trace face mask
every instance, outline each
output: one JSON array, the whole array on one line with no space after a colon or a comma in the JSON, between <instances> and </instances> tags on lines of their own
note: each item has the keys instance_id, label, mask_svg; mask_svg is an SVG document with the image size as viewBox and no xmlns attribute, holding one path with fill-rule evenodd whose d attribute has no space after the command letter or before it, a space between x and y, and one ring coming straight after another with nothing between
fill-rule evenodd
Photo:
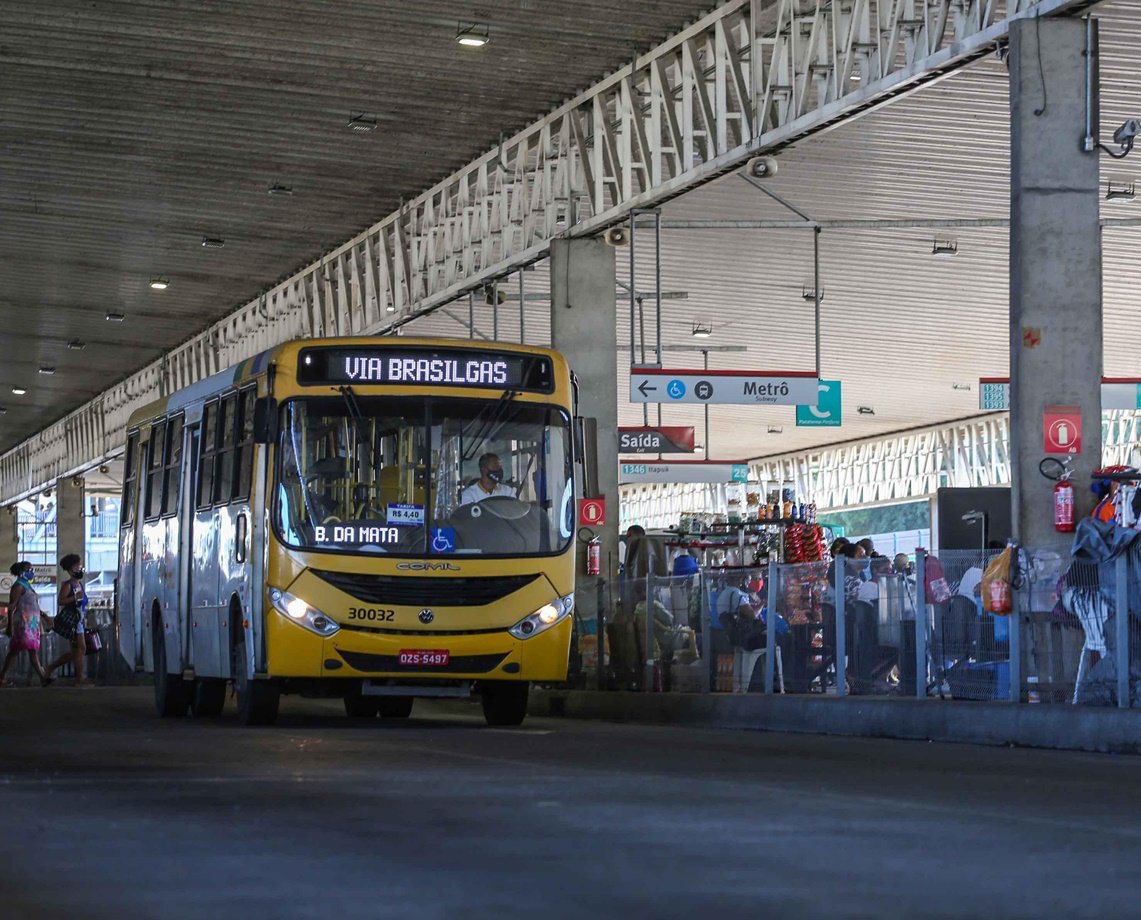
<instances>
[{"instance_id":1,"label":"face mask","mask_svg":"<svg viewBox=\"0 0 1141 920\"><path fill-rule=\"evenodd\" d=\"M496 483L502 482L503 478L503 469L493 469L487 471L487 475L490 480Z\"/></svg>"},{"instance_id":2,"label":"face mask","mask_svg":"<svg viewBox=\"0 0 1141 920\"><path fill-rule=\"evenodd\" d=\"M74 579L80 580L84 578L85 574L85 570L81 568L82 569L77 570L71 572Z\"/></svg>"},{"instance_id":3,"label":"face mask","mask_svg":"<svg viewBox=\"0 0 1141 920\"><path fill-rule=\"evenodd\" d=\"M28 570L23 573L22 578L30 584L34 581L34 570Z\"/></svg>"}]
</instances>

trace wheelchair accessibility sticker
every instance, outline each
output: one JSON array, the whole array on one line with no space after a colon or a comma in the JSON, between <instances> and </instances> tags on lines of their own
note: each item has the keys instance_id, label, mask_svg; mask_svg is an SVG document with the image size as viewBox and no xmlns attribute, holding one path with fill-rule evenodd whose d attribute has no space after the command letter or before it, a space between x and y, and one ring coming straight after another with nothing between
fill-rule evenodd
<instances>
[{"instance_id":1,"label":"wheelchair accessibility sticker","mask_svg":"<svg viewBox=\"0 0 1141 920\"><path fill-rule=\"evenodd\" d=\"M454 528L448 527L442 527L440 528L432 528L430 533L431 541L431 551L434 553L451 553L455 552L456 541Z\"/></svg>"}]
</instances>

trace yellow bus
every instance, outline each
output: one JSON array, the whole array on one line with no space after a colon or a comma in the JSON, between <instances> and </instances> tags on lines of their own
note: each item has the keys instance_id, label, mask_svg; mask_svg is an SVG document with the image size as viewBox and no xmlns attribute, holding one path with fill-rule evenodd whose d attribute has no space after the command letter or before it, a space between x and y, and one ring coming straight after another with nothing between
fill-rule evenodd
<instances>
[{"instance_id":1,"label":"yellow bus","mask_svg":"<svg viewBox=\"0 0 1141 920\"><path fill-rule=\"evenodd\" d=\"M480 697L488 724L519 724L525 716L529 682L565 680L572 632L575 517L574 384L565 360L554 350L510 344L388 337L299 340L284 344L138 410L128 421L118 594L121 651L136 668L154 674L156 708L162 716L219 715L232 682L241 722L261 725L275 721L282 693L342 698L349 717L407 717L416 697Z\"/></svg>"}]
</instances>

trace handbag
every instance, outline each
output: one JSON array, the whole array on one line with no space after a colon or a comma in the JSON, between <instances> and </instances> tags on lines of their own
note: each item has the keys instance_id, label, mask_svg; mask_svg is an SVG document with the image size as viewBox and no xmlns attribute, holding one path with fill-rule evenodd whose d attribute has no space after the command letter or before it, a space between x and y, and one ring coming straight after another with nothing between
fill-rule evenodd
<instances>
[{"instance_id":1,"label":"handbag","mask_svg":"<svg viewBox=\"0 0 1141 920\"><path fill-rule=\"evenodd\" d=\"M103 646L99 630L92 630L84 632L85 652L88 656L102 651Z\"/></svg>"},{"instance_id":2,"label":"handbag","mask_svg":"<svg viewBox=\"0 0 1141 920\"><path fill-rule=\"evenodd\" d=\"M64 607L57 615L54 620L53 631L65 639L72 641L76 638L77 628L82 616L76 605L71 604Z\"/></svg>"}]
</instances>

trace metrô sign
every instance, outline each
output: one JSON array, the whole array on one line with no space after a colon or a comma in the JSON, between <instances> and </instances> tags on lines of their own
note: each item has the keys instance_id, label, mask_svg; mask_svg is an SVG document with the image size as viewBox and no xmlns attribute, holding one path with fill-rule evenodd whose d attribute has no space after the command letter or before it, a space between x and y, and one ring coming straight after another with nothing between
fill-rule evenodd
<instances>
[{"instance_id":1,"label":"metr\u00f4 sign","mask_svg":"<svg viewBox=\"0 0 1141 920\"><path fill-rule=\"evenodd\" d=\"M657 427L633 427L619 428L619 453L692 453L695 448L695 429L691 426L659 426Z\"/></svg>"}]
</instances>

